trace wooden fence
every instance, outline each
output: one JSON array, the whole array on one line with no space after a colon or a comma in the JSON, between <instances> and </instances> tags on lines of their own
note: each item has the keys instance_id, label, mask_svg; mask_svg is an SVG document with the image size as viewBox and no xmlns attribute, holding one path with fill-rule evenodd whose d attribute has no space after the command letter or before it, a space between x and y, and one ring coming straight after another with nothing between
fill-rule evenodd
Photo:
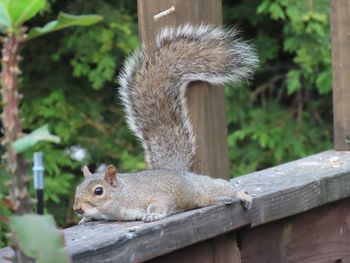
<instances>
[{"instance_id":1,"label":"wooden fence","mask_svg":"<svg viewBox=\"0 0 350 263\"><path fill-rule=\"evenodd\" d=\"M90 222L83 225L65 229L66 248L71 254L74 262L189 262L193 263L220 262L226 263L247 262L328 262L339 263L350 262L350 151L350 102L350 0L332 0L332 22L334 117L335 150L332 150L230 180L238 190L244 189L254 196L253 208L245 211L238 202L228 205L213 206L177 214L153 223L133 222ZM226 116L223 90L210 88L206 83L193 83L187 95L191 117L199 145L199 149L192 171L228 179L228 165L226 135ZM213 24L221 24L221 2L217 0L138 0L139 26L141 38L147 48L154 49L154 37L161 27L167 25L178 25L187 22L197 24L203 22ZM153 16L174 6L175 12L154 21ZM10 249L2 249L0 254L11 254Z\"/></svg>"}]
</instances>

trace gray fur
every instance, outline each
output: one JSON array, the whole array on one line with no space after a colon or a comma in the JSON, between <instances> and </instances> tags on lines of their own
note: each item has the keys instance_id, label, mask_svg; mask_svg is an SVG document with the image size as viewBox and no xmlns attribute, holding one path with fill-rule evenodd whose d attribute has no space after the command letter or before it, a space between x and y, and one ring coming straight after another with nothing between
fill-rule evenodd
<instances>
[{"instance_id":1,"label":"gray fur","mask_svg":"<svg viewBox=\"0 0 350 263\"><path fill-rule=\"evenodd\" d=\"M227 30L222 28L205 25L194 26L187 24L179 28L167 27L162 29L157 38L157 50L153 53L149 53L143 48L135 52L127 60L119 77L120 93L130 128L142 143L145 153L145 158L148 168L155 169L189 170L196 151L195 138L189 118L185 95L188 84L192 81L204 81L214 84L223 84L227 82L235 82L250 77L257 65L258 60L253 48L237 37L237 31L233 29Z\"/></svg>"},{"instance_id":2,"label":"gray fur","mask_svg":"<svg viewBox=\"0 0 350 263\"><path fill-rule=\"evenodd\" d=\"M148 170L136 173L124 174L118 174L116 177L116 185L112 186L106 179L107 169L105 173L95 174L91 174L85 177L84 181L77 187L73 208L83 214L85 219L108 220L142 220L146 222L152 222L163 218L173 213L216 204L231 203L235 200L240 199L247 208L251 205L252 201L251 197L242 192L236 192L236 188L227 181L222 179L215 179L185 171L163 170ZM100 187L104 190L102 195L97 195L93 192L96 187Z\"/></svg>"}]
</instances>

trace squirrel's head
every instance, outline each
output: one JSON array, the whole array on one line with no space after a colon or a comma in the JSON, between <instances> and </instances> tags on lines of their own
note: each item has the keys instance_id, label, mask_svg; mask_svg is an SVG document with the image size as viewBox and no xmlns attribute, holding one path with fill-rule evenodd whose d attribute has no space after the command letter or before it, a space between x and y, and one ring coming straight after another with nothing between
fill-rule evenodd
<instances>
[{"instance_id":1,"label":"squirrel's head","mask_svg":"<svg viewBox=\"0 0 350 263\"><path fill-rule=\"evenodd\" d=\"M90 217L98 219L98 218L102 219L104 212L108 211L108 207L112 199L112 194L117 186L117 171L113 165L108 165L104 173L98 173L92 174L86 165L83 169L84 180L76 189L74 205L73 206L73 210L80 214L84 216Z\"/></svg>"}]
</instances>

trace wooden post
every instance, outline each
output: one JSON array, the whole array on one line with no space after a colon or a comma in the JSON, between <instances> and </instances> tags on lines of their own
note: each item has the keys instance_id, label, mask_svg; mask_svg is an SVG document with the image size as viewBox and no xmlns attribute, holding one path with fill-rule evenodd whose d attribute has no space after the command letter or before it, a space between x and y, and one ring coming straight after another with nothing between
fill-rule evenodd
<instances>
[{"instance_id":1,"label":"wooden post","mask_svg":"<svg viewBox=\"0 0 350 263\"><path fill-rule=\"evenodd\" d=\"M331 16L332 50L333 74L333 98L334 120L334 144L336 150L350 150L350 0L331 0Z\"/></svg>"},{"instance_id":2,"label":"wooden post","mask_svg":"<svg viewBox=\"0 0 350 263\"><path fill-rule=\"evenodd\" d=\"M192 122L197 140L198 148L193 167L193 171L202 174L228 179L228 155L226 133L226 116L224 90L221 88L214 88L204 83L193 83L189 89L187 95L189 109ZM155 46L155 38L157 34L162 27L171 25L175 26L187 23L198 24L203 23L214 24L221 25L222 19L221 0L154 0L150 1L142 0L138 0L139 31L142 41L148 49L153 49ZM154 22L153 16L172 7L173 5L176 11L155 21Z\"/></svg>"},{"instance_id":3,"label":"wooden post","mask_svg":"<svg viewBox=\"0 0 350 263\"><path fill-rule=\"evenodd\" d=\"M187 93L187 98L191 120L196 136L198 147L192 170L197 173L228 179L229 175L228 170L228 154L226 134L226 115L224 91L222 88L215 88L205 83L200 82L191 84ZM222 22L222 9L221 0L138 0L138 8L139 30L142 41L146 48L151 49L155 48L155 38L160 29L165 26L170 26L182 25L186 23L197 24L204 23L220 25ZM204 262L234 262L234 256L237 250L235 239L222 236L187 248L182 251L176 252L171 255L163 257L159 262L173 262L170 260L175 260L178 262L198 262L202 260L204 255L208 260ZM170 8L175 7L175 11L154 21L154 16ZM202 252L205 247L206 253Z\"/></svg>"}]
</instances>

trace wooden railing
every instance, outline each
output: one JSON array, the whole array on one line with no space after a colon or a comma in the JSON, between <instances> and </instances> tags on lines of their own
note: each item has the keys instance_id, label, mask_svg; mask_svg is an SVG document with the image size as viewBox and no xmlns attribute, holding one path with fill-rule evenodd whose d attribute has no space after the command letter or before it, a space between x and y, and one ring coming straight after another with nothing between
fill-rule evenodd
<instances>
[{"instance_id":1,"label":"wooden railing","mask_svg":"<svg viewBox=\"0 0 350 263\"><path fill-rule=\"evenodd\" d=\"M218 205L172 215L168 218L153 223L131 222L124 223L108 222L94 222L64 230L67 250L71 253L75 262L140 262L152 259L192 245L198 242L232 231L238 235L241 243L239 249L241 256L247 258L242 262L332 262L350 256L350 199L346 199L350 194L350 152L327 151L309 157L233 179L231 183L239 189L245 189L255 197L251 210L244 210L238 201L230 205ZM326 220L317 235L311 231L325 215L321 212L332 210L331 221ZM293 256L288 249L299 246L300 239L309 247L302 248L303 253L299 252L298 261L290 260ZM278 228L274 229L275 224L288 226L280 233L284 239L273 237ZM286 222L298 222L299 217L309 219L308 224L297 223L291 224ZM315 249L320 251L320 246L329 246L324 253L314 253ZM270 255L279 254L281 261L275 260ZM183 258L177 257L178 262L191 262ZM286 218L286 220L264 225L263 224ZM317 245L318 239L323 239L324 243ZM213 262L209 259L199 262ZM263 249L263 254L255 254ZM323 205L333 203L327 207ZM257 258L250 259L251 255Z\"/></svg>"},{"instance_id":2,"label":"wooden railing","mask_svg":"<svg viewBox=\"0 0 350 263\"><path fill-rule=\"evenodd\" d=\"M208 240L225 234L232 237L234 246L229 257L237 262L348 262L350 255L350 152L346 151L341 152L332 150L230 180L237 190L246 190L255 197L251 210L244 210L239 201L229 205L217 205L176 214L162 220L151 223L135 222L91 222L64 230L66 248L72 256L74 262L141 262L149 260L153 262L193 262L193 257L202 262L214 262L211 251L215 246L209 245ZM7 249L1 251L0 254L12 253Z\"/></svg>"}]
</instances>

